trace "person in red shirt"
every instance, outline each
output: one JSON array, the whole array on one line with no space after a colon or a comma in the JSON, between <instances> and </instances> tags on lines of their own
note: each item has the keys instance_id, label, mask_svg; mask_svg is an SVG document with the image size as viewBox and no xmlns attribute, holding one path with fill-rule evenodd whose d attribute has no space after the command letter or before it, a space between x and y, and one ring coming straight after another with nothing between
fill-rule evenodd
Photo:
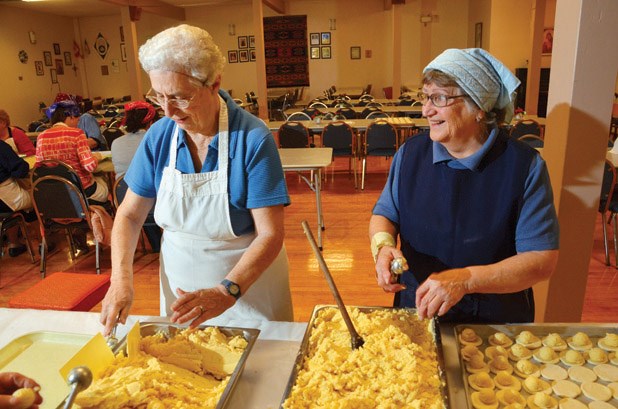
<instances>
[{"instance_id":1,"label":"person in red shirt","mask_svg":"<svg viewBox=\"0 0 618 409\"><path fill-rule=\"evenodd\" d=\"M8 114L5 110L0 109L0 139L6 142L13 147L20 154L31 156L35 154L35 147L23 130L19 128L10 126L10 118Z\"/></svg>"},{"instance_id":2,"label":"person in red shirt","mask_svg":"<svg viewBox=\"0 0 618 409\"><path fill-rule=\"evenodd\" d=\"M50 159L59 160L71 166L79 176L88 201L107 202L109 193L107 182L103 177L94 176L92 173L96 168L101 157L101 153L92 153L83 131L76 126L81 113L77 104L73 101L61 101L51 105L46 112L51 121L52 127L41 133L37 138L36 155L36 162L35 166L39 166L42 161ZM88 251L85 232L73 235L78 247L84 253Z\"/></svg>"}]
</instances>

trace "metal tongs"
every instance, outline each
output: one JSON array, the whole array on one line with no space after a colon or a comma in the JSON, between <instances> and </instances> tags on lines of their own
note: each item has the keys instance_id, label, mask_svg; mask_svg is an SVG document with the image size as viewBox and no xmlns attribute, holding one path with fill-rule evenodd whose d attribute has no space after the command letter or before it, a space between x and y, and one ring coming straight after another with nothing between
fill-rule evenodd
<instances>
[{"instance_id":1,"label":"metal tongs","mask_svg":"<svg viewBox=\"0 0 618 409\"><path fill-rule=\"evenodd\" d=\"M306 221L302 221L302 226L305 233L318 260L320 266L325 276L326 280L338 306L351 337L351 343L352 349L358 349L364 345L364 340L356 331L338 291L331 274L319 249L311 231Z\"/></svg>"}]
</instances>

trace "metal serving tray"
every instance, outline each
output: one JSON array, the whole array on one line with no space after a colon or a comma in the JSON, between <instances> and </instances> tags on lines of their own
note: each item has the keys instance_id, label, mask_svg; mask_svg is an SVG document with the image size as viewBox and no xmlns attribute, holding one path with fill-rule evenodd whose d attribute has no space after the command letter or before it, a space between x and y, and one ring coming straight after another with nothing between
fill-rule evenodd
<instances>
[{"instance_id":1,"label":"metal serving tray","mask_svg":"<svg viewBox=\"0 0 618 409\"><path fill-rule=\"evenodd\" d=\"M70 388L59 372L60 368L91 339L92 335L40 331L23 335L15 339L0 350L0 372L19 372L36 380L42 387L40 393L44 400L40 407L44 409L52 409L58 407L70 392Z\"/></svg>"},{"instance_id":2,"label":"metal serving tray","mask_svg":"<svg viewBox=\"0 0 618 409\"><path fill-rule=\"evenodd\" d=\"M228 383L222 394L215 409L222 409L226 407L232 392L240 377L246 363L247 358L259 335L260 331L259 329L248 328L228 327L208 325L201 325L197 328L202 329L209 327L217 327L221 332L227 336L242 336L247 342L247 346L242 355L236 367L231 375ZM140 324L140 332L142 337L153 335L157 333L162 333L171 338L186 327L165 322L146 322ZM114 354L122 351L126 352L127 344L127 337L125 336L114 350Z\"/></svg>"},{"instance_id":3,"label":"metal serving tray","mask_svg":"<svg viewBox=\"0 0 618 409\"><path fill-rule=\"evenodd\" d=\"M308 352L310 336L315 324L315 321L320 310L327 308L338 308L337 305L316 305L313 311L302 341L288 382L281 401L280 408L289 396L294 385L300 369L302 368L303 362ZM432 332L434 336L434 343L436 347L436 353L437 355L439 376L442 382L441 383L440 393L442 397L445 409L450 409L450 404L449 399L444 359L440 332L437 319L432 319ZM350 307L358 308L361 312L367 313L379 310L393 310L393 308L387 307L351 306ZM415 313L416 309L410 308L401 308L411 313Z\"/></svg>"},{"instance_id":4,"label":"metal serving tray","mask_svg":"<svg viewBox=\"0 0 618 409\"><path fill-rule=\"evenodd\" d=\"M489 346L488 337L498 332L502 332L509 336L515 342L516 337L520 332L525 330L529 331L537 337L542 338L546 336L550 333L557 333L565 340L579 332L585 332L590 338L596 348L598 339L604 337L609 332L618 333L618 324L601 324L550 323L546 324L539 324L493 325L465 324L454 326L455 337L463 380L468 408L472 409L471 394L474 390L469 386L467 376L469 375L465 368L463 357L461 355L461 349L463 346L459 340L460 333L466 328L473 329L478 336L484 341L478 348L482 353ZM575 399L587 405L593 400L586 397L582 393ZM556 365L568 370L569 367L559 361ZM529 395L523 388L519 391L526 399ZM585 367L592 369L595 365L586 362ZM597 379L597 383L606 385L609 383ZM561 399L552 391L551 395L559 401ZM541 366L544 364L533 360L533 362ZM518 375L514 374L519 380L524 381ZM609 402L614 405L613 399Z\"/></svg>"}]
</instances>

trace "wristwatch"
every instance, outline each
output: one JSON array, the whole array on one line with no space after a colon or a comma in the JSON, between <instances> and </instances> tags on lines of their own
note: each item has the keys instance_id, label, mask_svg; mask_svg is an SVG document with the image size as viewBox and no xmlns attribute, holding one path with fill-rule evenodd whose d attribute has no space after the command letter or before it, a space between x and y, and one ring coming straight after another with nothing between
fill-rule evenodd
<instances>
[{"instance_id":1,"label":"wristwatch","mask_svg":"<svg viewBox=\"0 0 618 409\"><path fill-rule=\"evenodd\" d=\"M237 299L241 297L241 293L239 285L229 280L225 279L224 278L221 282L221 283L225 288L228 293L232 296Z\"/></svg>"}]
</instances>

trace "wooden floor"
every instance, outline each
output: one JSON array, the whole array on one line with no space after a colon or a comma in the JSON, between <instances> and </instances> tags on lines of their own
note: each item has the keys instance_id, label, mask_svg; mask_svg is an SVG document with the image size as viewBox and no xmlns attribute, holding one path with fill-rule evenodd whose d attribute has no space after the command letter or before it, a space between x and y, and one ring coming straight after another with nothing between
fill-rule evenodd
<instances>
[{"instance_id":1,"label":"wooden floor","mask_svg":"<svg viewBox=\"0 0 618 409\"><path fill-rule=\"evenodd\" d=\"M371 210L386 180L386 174L390 162L382 158L370 158L365 190L354 189L352 176L347 171L347 159L337 159L335 177L332 181L330 169L323 187L323 205L326 228L324 232L323 255L345 302L352 305L391 305L392 297L376 286L367 231ZM301 220L308 220L313 233L317 238L315 203L315 195L296 174L290 173L286 176L293 204L286 208L285 241L291 266L290 277L296 321L307 321L315 304L332 304L334 301L315 257L301 227ZM590 262L588 282L582 322L618 322L618 269L605 266L600 216L597 222L593 253ZM132 314L157 315L159 311L158 268L158 254L144 253L138 248L135 263L135 300ZM27 253L12 259L7 254L0 261L0 307L8 307L8 301L13 295L30 287L40 280L37 264L31 264ZM58 236L59 249L54 251L48 260L48 272L63 271L94 273L94 251L72 262L68 254L64 237ZM101 265L103 273L110 273L110 253L108 248L102 251ZM95 306L94 311L100 310L100 306Z\"/></svg>"}]
</instances>

